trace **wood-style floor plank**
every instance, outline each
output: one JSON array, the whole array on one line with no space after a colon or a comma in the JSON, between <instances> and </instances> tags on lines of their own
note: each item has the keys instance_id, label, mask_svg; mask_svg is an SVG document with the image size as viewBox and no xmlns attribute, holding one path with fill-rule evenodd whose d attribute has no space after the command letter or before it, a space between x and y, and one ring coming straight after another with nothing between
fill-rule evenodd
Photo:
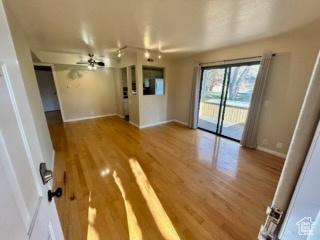
<instances>
[{"instance_id":1,"label":"wood-style floor plank","mask_svg":"<svg viewBox=\"0 0 320 240\"><path fill-rule=\"evenodd\" d=\"M200 130L192 130L175 122L144 129L138 129L119 117L114 116L92 120L69 123L57 123L49 125L50 132L56 154L54 178L54 186L62 186L64 193L60 199L55 199L62 227L66 240L91 239L170 239L210 239L223 240L236 239L243 240L256 239L260 226L264 221L266 208L271 202L283 164L283 159L255 150L241 148L238 143L222 138Z\"/></svg>"}]
</instances>

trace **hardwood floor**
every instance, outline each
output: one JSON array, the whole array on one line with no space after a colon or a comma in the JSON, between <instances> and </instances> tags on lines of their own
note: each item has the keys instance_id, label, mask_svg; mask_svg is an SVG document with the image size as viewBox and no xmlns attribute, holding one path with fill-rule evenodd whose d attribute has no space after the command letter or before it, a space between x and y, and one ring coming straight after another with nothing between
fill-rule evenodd
<instances>
[{"instance_id":1,"label":"hardwood floor","mask_svg":"<svg viewBox=\"0 0 320 240\"><path fill-rule=\"evenodd\" d=\"M49 126L50 125L60 123L62 123L63 122L61 114L61 111L59 110L55 111L51 111L45 112L46 119Z\"/></svg>"},{"instance_id":2,"label":"hardwood floor","mask_svg":"<svg viewBox=\"0 0 320 240\"><path fill-rule=\"evenodd\" d=\"M200 130L192 130L175 122L140 130L117 116L79 122L49 125L50 131L56 153L54 185L63 187L63 196L56 200L59 215L65 236L68 240L89 239L213 239L219 240L230 239L256 239L260 226L264 221L266 208L271 202L283 164L283 159L255 150L243 149L236 143Z\"/></svg>"}]
</instances>

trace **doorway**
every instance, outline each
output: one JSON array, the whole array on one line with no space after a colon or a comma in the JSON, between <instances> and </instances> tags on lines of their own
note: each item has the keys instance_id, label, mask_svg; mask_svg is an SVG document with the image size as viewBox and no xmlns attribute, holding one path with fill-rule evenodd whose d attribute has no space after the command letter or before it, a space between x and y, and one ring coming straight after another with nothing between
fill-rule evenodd
<instances>
[{"instance_id":1,"label":"doorway","mask_svg":"<svg viewBox=\"0 0 320 240\"><path fill-rule=\"evenodd\" d=\"M121 77L122 85L123 109L124 119L128 121L129 121L129 111L128 96L128 92L127 69L126 67L122 68L121 69Z\"/></svg>"},{"instance_id":2,"label":"doorway","mask_svg":"<svg viewBox=\"0 0 320 240\"><path fill-rule=\"evenodd\" d=\"M255 82L259 68L260 62L250 62L248 63L231 64L225 65L202 67L201 70L201 78L199 108L199 115L198 128L236 141L240 141L246 119Z\"/></svg>"},{"instance_id":3,"label":"doorway","mask_svg":"<svg viewBox=\"0 0 320 240\"><path fill-rule=\"evenodd\" d=\"M41 97L43 109L45 114L48 125L54 124L61 123L63 122L59 101L57 94L57 92L54 80L51 66L45 66L35 65L34 68L39 89Z\"/></svg>"}]
</instances>

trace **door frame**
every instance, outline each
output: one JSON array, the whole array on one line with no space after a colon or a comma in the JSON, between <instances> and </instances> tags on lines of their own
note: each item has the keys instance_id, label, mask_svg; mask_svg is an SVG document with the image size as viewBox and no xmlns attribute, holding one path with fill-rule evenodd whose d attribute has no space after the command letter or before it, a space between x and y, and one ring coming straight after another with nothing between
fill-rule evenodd
<instances>
[{"instance_id":1,"label":"door frame","mask_svg":"<svg viewBox=\"0 0 320 240\"><path fill-rule=\"evenodd\" d=\"M56 88L57 96L60 108L62 119L64 123L65 121L65 116L63 107L61 99L61 94L58 87L57 86L57 77L55 71L54 64L43 63L39 63L37 62L32 64L35 66L42 66L49 67L51 68L51 72L53 77L55 88ZM39 85L38 87L38 88L40 92ZM38 83L37 84L38 86Z\"/></svg>"},{"instance_id":2,"label":"door frame","mask_svg":"<svg viewBox=\"0 0 320 240\"><path fill-rule=\"evenodd\" d=\"M212 133L220 137L223 137L240 143L240 140L229 137L219 133L218 128L221 130L222 125L219 127L220 123L220 119L221 119L223 124L224 119L224 115L228 92L228 87L230 83L230 81L231 67L235 67L248 66L259 64L262 62L260 61L255 60L255 61L242 62L238 63L222 64L213 65L209 66L205 66L201 67L199 95L199 99L198 116L199 116L201 97L203 82L203 74L204 70L220 69L224 68L225 70L223 80L222 93L220 98L219 109L218 120L217 125L216 132L210 131L210 130L199 127L197 128L199 129L207 132ZM228 72L227 70L229 67L230 71ZM222 115L222 119L221 118L221 113ZM227 75L228 73L228 77L226 77Z\"/></svg>"}]
</instances>

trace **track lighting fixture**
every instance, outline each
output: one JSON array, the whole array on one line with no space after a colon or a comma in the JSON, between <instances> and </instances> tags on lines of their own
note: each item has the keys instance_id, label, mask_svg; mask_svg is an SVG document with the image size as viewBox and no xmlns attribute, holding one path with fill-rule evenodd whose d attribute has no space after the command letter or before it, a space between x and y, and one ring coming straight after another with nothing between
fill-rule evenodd
<instances>
[{"instance_id":1,"label":"track lighting fixture","mask_svg":"<svg viewBox=\"0 0 320 240\"><path fill-rule=\"evenodd\" d=\"M117 50L117 57L120 58L124 55L124 51L122 51L128 47L126 46L122 47Z\"/></svg>"},{"instance_id":2,"label":"track lighting fixture","mask_svg":"<svg viewBox=\"0 0 320 240\"><path fill-rule=\"evenodd\" d=\"M146 50L145 55L144 54L145 58L149 59L150 55L150 51L148 50Z\"/></svg>"},{"instance_id":3,"label":"track lighting fixture","mask_svg":"<svg viewBox=\"0 0 320 240\"><path fill-rule=\"evenodd\" d=\"M117 57L120 58L124 55L124 49L131 48L129 49L143 50L145 51L144 55L146 59L150 60L149 59L153 56L150 55L156 55L158 59L162 59L162 55L160 51L160 49L156 50L153 50L144 48L128 46L126 46L119 48L117 51Z\"/></svg>"}]
</instances>

